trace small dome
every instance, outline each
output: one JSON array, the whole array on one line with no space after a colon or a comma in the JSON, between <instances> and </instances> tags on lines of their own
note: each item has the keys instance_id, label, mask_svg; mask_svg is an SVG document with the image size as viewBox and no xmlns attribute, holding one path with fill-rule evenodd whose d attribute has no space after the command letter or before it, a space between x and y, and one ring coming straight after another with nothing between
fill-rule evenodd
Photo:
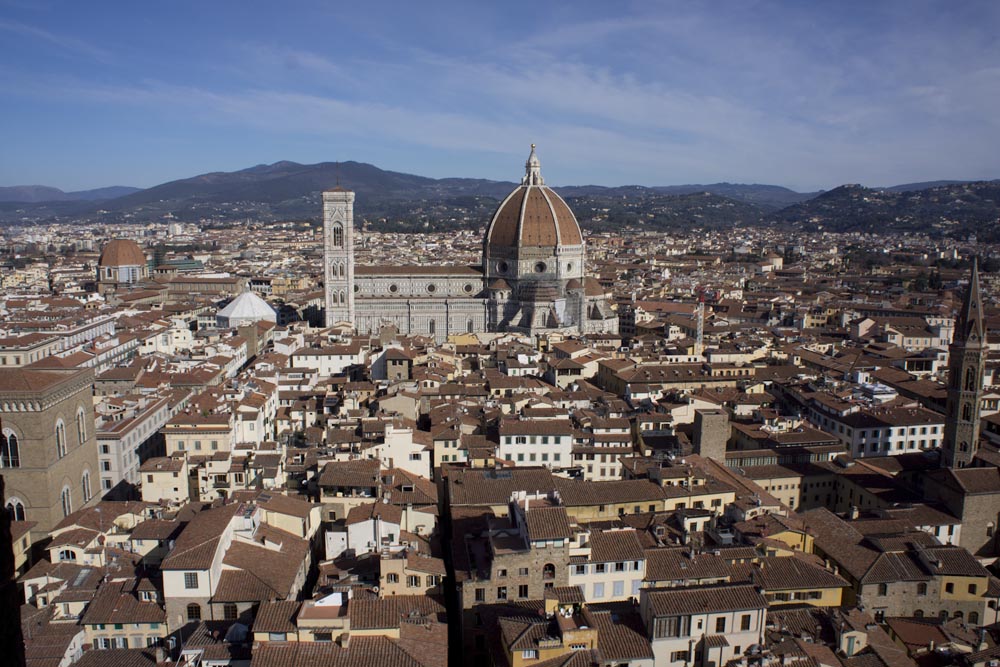
<instances>
[{"instance_id":1,"label":"small dome","mask_svg":"<svg viewBox=\"0 0 1000 667\"><path fill-rule=\"evenodd\" d=\"M115 239L108 243L103 249L99 259L99 267L106 267L141 266L146 264L146 259L145 255L137 243L131 240L125 239Z\"/></svg>"},{"instance_id":2,"label":"small dome","mask_svg":"<svg viewBox=\"0 0 1000 667\"><path fill-rule=\"evenodd\" d=\"M545 185L540 173L540 164L532 146L532 151L526 164L526 173L520 185L499 206L490 223L486 238L487 244L497 247L543 247L578 246L583 244L582 235L576 218L564 200L550 188Z\"/></svg>"},{"instance_id":3,"label":"small dome","mask_svg":"<svg viewBox=\"0 0 1000 667\"><path fill-rule=\"evenodd\" d=\"M603 296L606 294L606 290L600 285L599 281L591 276L586 276L584 282L585 296L591 297L596 296Z\"/></svg>"},{"instance_id":4,"label":"small dome","mask_svg":"<svg viewBox=\"0 0 1000 667\"><path fill-rule=\"evenodd\" d=\"M217 320L230 323L244 323L262 321L276 322L276 314L273 308L265 301L253 292L245 291L238 296L225 307L217 312Z\"/></svg>"}]
</instances>

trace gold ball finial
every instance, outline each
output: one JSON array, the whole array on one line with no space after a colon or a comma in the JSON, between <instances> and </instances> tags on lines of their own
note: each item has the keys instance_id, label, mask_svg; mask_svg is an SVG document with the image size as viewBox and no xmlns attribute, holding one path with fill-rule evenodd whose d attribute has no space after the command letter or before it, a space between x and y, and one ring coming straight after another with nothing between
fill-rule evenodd
<instances>
[{"instance_id":1,"label":"gold ball finial","mask_svg":"<svg viewBox=\"0 0 1000 667\"><path fill-rule=\"evenodd\" d=\"M536 144L532 143L531 146L531 147L533 150L536 146Z\"/></svg>"}]
</instances>

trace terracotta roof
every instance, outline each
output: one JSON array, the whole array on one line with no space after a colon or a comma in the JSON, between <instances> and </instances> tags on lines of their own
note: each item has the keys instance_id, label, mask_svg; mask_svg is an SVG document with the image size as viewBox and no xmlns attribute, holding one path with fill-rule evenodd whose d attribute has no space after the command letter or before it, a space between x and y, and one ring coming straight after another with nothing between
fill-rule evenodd
<instances>
[{"instance_id":1,"label":"terracotta roof","mask_svg":"<svg viewBox=\"0 0 1000 667\"><path fill-rule=\"evenodd\" d=\"M733 565L734 575L733 579L737 581L748 581L764 588L767 592L806 588L844 588L850 586L847 581L833 573L795 557L771 557L762 559L756 564Z\"/></svg>"},{"instance_id":2,"label":"terracotta roof","mask_svg":"<svg viewBox=\"0 0 1000 667\"><path fill-rule=\"evenodd\" d=\"M98 264L101 267L141 266L146 264L146 258L143 252L137 243L131 240L125 239L116 239L109 242L104 248L101 253Z\"/></svg>"},{"instance_id":3,"label":"terracotta roof","mask_svg":"<svg viewBox=\"0 0 1000 667\"><path fill-rule=\"evenodd\" d=\"M711 554L701 554L691 559L688 549L657 548L646 550L645 555L646 559L645 580L657 582L668 581L692 581L708 579L730 579L732 572L732 566L725 558Z\"/></svg>"},{"instance_id":4,"label":"terracotta roof","mask_svg":"<svg viewBox=\"0 0 1000 667\"><path fill-rule=\"evenodd\" d=\"M212 565L219 539L239 507L236 503L199 512L191 520L177 538L174 548L163 561L161 568L166 570L177 569L206 569Z\"/></svg>"},{"instance_id":5,"label":"terracotta roof","mask_svg":"<svg viewBox=\"0 0 1000 667\"><path fill-rule=\"evenodd\" d=\"M383 480L391 476L392 481L384 483L384 489L390 492L389 502L395 505L438 506L438 497L437 486L426 478L399 468L388 469L383 474Z\"/></svg>"},{"instance_id":6,"label":"terracotta roof","mask_svg":"<svg viewBox=\"0 0 1000 667\"><path fill-rule=\"evenodd\" d=\"M505 470L460 468L450 470L447 477L450 505L506 505L514 492L527 490L545 492L555 488L555 479L547 468L540 467L519 467Z\"/></svg>"},{"instance_id":7,"label":"terracotta roof","mask_svg":"<svg viewBox=\"0 0 1000 667\"><path fill-rule=\"evenodd\" d=\"M431 596L419 595L399 595L393 597L378 599L351 599L350 610L352 629L363 630L398 628L405 622L421 617L434 621L445 622L445 608L442 600Z\"/></svg>"},{"instance_id":8,"label":"terracotta roof","mask_svg":"<svg viewBox=\"0 0 1000 667\"><path fill-rule=\"evenodd\" d=\"M362 459L361 460L327 463L321 472L319 482L321 486L365 487L363 488L377 487L380 483L379 473L380 465L377 459Z\"/></svg>"},{"instance_id":9,"label":"terracotta roof","mask_svg":"<svg viewBox=\"0 0 1000 667\"><path fill-rule=\"evenodd\" d=\"M389 523L396 524L400 524L402 520L402 507L377 501L355 506L350 510L346 519L346 523L348 526L363 522L371 519L378 518Z\"/></svg>"},{"instance_id":10,"label":"terracotta roof","mask_svg":"<svg viewBox=\"0 0 1000 667\"><path fill-rule=\"evenodd\" d=\"M421 647L408 636L412 633L407 632L407 638L396 640L381 636L360 636L351 638L349 647L345 648L334 642L264 642L253 650L252 667L285 667L289 665L308 665L314 667L445 667L447 660L446 654L442 656L441 646L447 647L447 641L441 641L439 634L435 634L430 647Z\"/></svg>"},{"instance_id":11,"label":"terracotta roof","mask_svg":"<svg viewBox=\"0 0 1000 667\"><path fill-rule=\"evenodd\" d=\"M85 651L78 661L74 663L74 667L153 667L158 664L156 656L155 649L149 647L145 648L89 650ZM36 667L36 661L29 661L29 667Z\"/></svg>"},{"instance_id":12,"label":"terracotta roof","mask_svg":"<svg viewBox=\"0 0 1000 667\"><path fill-rule=\"evenodd\" d=\"M316 505L307 501L289 496L279 493L271 493L264 499L258 496L257 502L260 507L268 511L300 518L307 518Z\"/></svg>"},{"instance_id":13,"label":"terracotta roof","mask_svg":"<svg viewBox=\"0 0 1000 667\"><path fill-rule=\"evenodd\" d=\"M640 594L648 595L650 608L655 616L673 616L711 612L719 612L763 609L768 606L764 596L752 585L720 586L693 587L666 589L643 589Z\"/></svg>"},{"instance_id":14,"label":"terracotta roof","mask_svg":"<svg viewBox=\"0 0 1000 667\"><path fill-rule=\"evenodd\" d=\"M963 490L970 494L979 494L1000 493L1000 468L963 468L950 471L960 485Z\"/></svg>"},{"instance_id":15,"label":"terracotta roof","mask_svg":"<svg viewBox=\"0 0 1000 667\"><path fill-rule=\"evenodd\" d=\"M619 530L594 530L591 534L589 540L591 551L589 562L615 562L644 560L645 556L637 532L633 529L623 529Z\"/></svg>"},{"instance_id":16,"label":"terracotta roof","mask_svg":"<svg viewBox=\"0 0 1000 667\"><path fill-rule=\"evenodd\" d=\"M253 631L258 632L289 633L296 633L295 619L301 603L294 600L272 601L261 605L254 620Z\"/></svg>"},{"instance_id":17,"label":"terracotta roof","mask_svg":"<svg viewBox=\"0 0 1000 667\"><path fill-rule=\"evenodd\" d=\"M583 241L579 226L570 208L557 194L548 187L533 185L522 185L517 188L500 204L492 219L487 232L487 244L499 247L546 247L582 245Z\"/></svg>"},{"instance_id":18,"label":"terracotta roof","mask_svg":"<svg viewBox=\"0 0 1000 667\"><path fill-rule=\"evenodd\" d=\"M61 383L75 379L78 375L90 371L78 370L69 373L65 370L55 369L38 370L19 368L17 369L6 369L0 376L0 392L38 392L46 390Z\"/></svg>"},{"instance_id":19,"label":"terracotta roof","mask_svg":"<svg viewBox=\"0 0 1000 667\"><path fill-rule=\"evenodd\" d=\"M277 592L252 573L244 570L230 570L226 569L220 574L216 590L212 597L212 603L225 603L252 602L256 603L283 598Z\"/></svg>"},{"instance_id":20,"label":"terracotta roof","mask_svg":"<svg viewBox=\"0 0 1000 667\"><path fill-rule=\"evenodd\" d=\"M554 478L553 481L564 503L567 507L635 502L657 501L665 499L667 495L663 488L651 481L642 479L636 480L588 481Z\"/></svg>"},{"instance_id":21,"label":"terracotta roof","mask_svg":"<svg viewBox=\"0 0 1000 667\"><path fill-rule=\"evenodd\" d=\"M531 508L529 500L529 508L525 516L529 540L536 541L566 539L572 536L572 530L564 507L543 507Z\"/></svg>"},{"instance_id":22,"label":"terracotta roof","mask_svg":"<svg viewBox=\"0 0 1000 667\"><path fill-rule=\"evenodd\" d=\"M81 621L84 625L119 623L165 623L167 614L157 602L139 600L131 590L135 580L106 582L102 585L87 606Z\"/></svg>"},{"instance_id":23,"label":"terracotta roof","mask_svg":"<svg viewBox=\"0 0 1000 667\"><path fill-rule=\"evenodd\" d=\"M253 543L233 541L226 553L222 563L249 574L260 583L252 582L245 578L232 581L232 586L226 590L229 596L242 596L242 599L232 601L251 601L286 598L293 595L297 574L309 552L309 542L288 532L263 524L257 527ZM262 544L265 540L270 543L280 545L280 549L274 549ZM223 577L228 573L234 570L224 570ZM216 597L221 595L217 588ZM221 577L219 589L223 586ZM247 597L260 594L261 597Z\"/></svg>"},{"instance_id":24,"label":"terracotta roof","mask_svg":"<svg viewBox=\"0 0 1000 667\"><path fill-rule=\"evenodd\" d=\"M588 615L597 631L597 646L600 651L602 662L628 662L632 660L652 659L653 653L640 615L634 612L623 612L619 609L604 610L597 606L592 605Z\"/></svg>"}]
</instances>

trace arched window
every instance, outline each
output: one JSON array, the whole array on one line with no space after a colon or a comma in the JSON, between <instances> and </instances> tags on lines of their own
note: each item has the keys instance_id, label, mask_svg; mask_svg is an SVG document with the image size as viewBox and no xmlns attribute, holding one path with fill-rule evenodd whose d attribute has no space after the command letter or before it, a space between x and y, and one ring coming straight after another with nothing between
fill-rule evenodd
<instances>
[{"instance_id":1,"label":"arched window","mask_svg":"<svg viewBox=\"0 0 1000 667\"><path fill-rule=\"evenodd\" d=\"M976 391L977 387L976 376L977 376L976 369L972 368L968 368L966 373L966 377L965 388L966 391Z\"/></svg>"},{"instance_id":2,"label":"arched window","mask_svg":"<svg viewBox=\"0 0 1000 667\"><path fill-rule=\"evenodd\" d=\"M75 551L68 549L63 549L58 552L58 561L68 561L73 562L77 560Z\"/></svg>"},{"instance_id":3,"label":"arched window","mask_svg":"<svg viewBox=\"0 0 1000 667\"><path fill-rule=\"evenodd\" d=\"M199 604L193 603L188 605L186 609L188 621L201 621L201 608Z\"/></svg>"},{"instance_id":4,"label":"arched window","mask_svg":"<svg viewBox=\"0 0 1000 667\"><path fill-rule=\"evenodd\" d=\"M23 503L17 498L12 498L7 501L6 508L10 514L12 519L18 521L25 521L25 508Z\"/></svg>"},{"instance_id":5,"label":"arched window","mask_svg":"<svg viewBox=\"0 0 1000 667\"><path fill-rule=\"evenodd\" d=\"M543 579L555 579L555 566L550 563L546 563L543 567Z\"/></svg>"},{"instance_id":6,"label":"arched window","mask_svg":"<svg viewBox=\"0 0 1000 667\"><path fill-rule=\"evenodd\" d=\"M55 425L55 433L57 452L57 457L62 459L66 454L66 439L65 426L62 420L60 418Z\"/></svg>"},{"instance_id":7,"label":"arched window","mask_svg":"<svg viewBox=\"0 0 1000 667\"><path fill-rule=\"evenodd\" d=\"M923 610L919 609L916 609L914 613L914 617L917 618L923 618L924 614Z\"/></svg>"},{"instance_id":8,"label":"arched window","mask_svg":"<svg viewBox=\"0 0 1000 667\"><path fill-rule=\"evenodd\" d=\"M948 618L948 614L947 610L941 610L939 613L939 619L945 622Z\"/></svg>"},{"instance_id":9,"label":"arched window","mask_svg":"<svg viewBox=\"0 0 1000 667\"><path fill-rule=\"evenodd\" d=\"M91 497L91 487L90 474L89 470L85 470L83 474L82 473L81 483L83 498L84 503L88 502Z\"/></svg>"},{"instance_id":10,"label":"arched window","mask_svg":"<svg viewBox=\"0 0 1000 667\"><path fill-rule=\"evenodd\" d=\"M87 440L87 431L85 421L86 419L84 410L81 408L77 410L76 419L76 425L79 442L81 445Z\"/></svg>"},{"instance_id":11,"label":"arched window","mask_svg":"<svg viewBox=\"0 0 1000 667\"><path fill-rule=\"evenodd\" d=\"M340 291L339 296L340 303L343 305L346 304L346 295L345 291Z\"/></svg>"},{"instance_id":12,"label":"arched window","mask_svg":"<svg viewBox=\"0 0 1000 667\"><path fill-rule=\"evenodd\" d=\"M428 327L428 331L430 335L434 335L436 332L436 323L433 319L429 321Z\"/></svg>"},{"instance_id":13,"label":"arched window","mask_svg":"<svg viewBox=\"0 0 1000 667\"><path fill-rule=\"evenodd\" d=\"M963 415L962 417L963 421L972 421L972 407L970 403L965 403L963 406Z\"/></svg>"},{"instance_id":14,"label":"arched window","mask_svg":"<svg viewBox=\"0 0 1000 667\"><path fill-rule=\"evenodd\" d=\"M964 618L964 614L961 610L954 612L953 617L953 619L960 619Z\"/></svg>"},{"instance_id":15,"label":"arched window","mask_svg":"<svg viewBox=\"0 0 1000 667\"><path fill-rule=\"evenodd\" d=\"M973 611L970 612L968 620L970 625L979 625L979 616L978 612Z\"/></svg>"},{"instance_id":16,"label":"arched window","mask_svg":"<svg viewBox=\"0 0 1000 667\"><path fill-rule=\"evenodd\" d=\"M61 493L61 498L62 510L65 517L72 513L72 507L71 492L69 487L65 486Z\"/></svg>"},{"instance_id":17,"label":"arched window","mask_svg":"<svg viewBox=\"0 0 1000 667\"><path fill-rule=\"evenodd\" d=\"M15 468L20 467L19 446L17 435L6 429L0 437L0 468Z\"/></svg>"},{"instance_id":18,"label":"arched window","mask_svg":"<svg viewBox=\"0 0 1000 667\"><path fill-rule=\"evenodd\" d=\"M344 241L344 231L342 225L337 224L333 226L332 233L332 246L338 248L343 247Z\"/></svg>"},{"instance_id":19,"label":"arched window","mask_svg":"<svg viewBox=\"0 0 1000 667\"><path fill-rule=\"evenodd\" d=\"M472 318L467 319L467 333L474 333L474 322Z\"/></svg>"}]
</instances>

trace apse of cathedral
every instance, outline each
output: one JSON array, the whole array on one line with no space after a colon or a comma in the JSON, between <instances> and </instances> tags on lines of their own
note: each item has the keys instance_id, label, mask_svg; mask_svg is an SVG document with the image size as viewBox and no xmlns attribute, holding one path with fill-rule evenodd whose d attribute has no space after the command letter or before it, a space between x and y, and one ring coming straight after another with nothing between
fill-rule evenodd
<instances>
[{"instance_id":1,"label":"apse of cathedral","mask_svg":"<svg viewBox=\"0 0 1000 667\"><path fill-rule=\"evenodd\" d=\"M323 192L326 324L350 323L359 333L372 333L389 324L402 333L431 336L441 343L450 335L485 332L550 333L578 334L618 332L618 321L604 288L586 272L586 244L573 211L555 191L546 186L533 144L521 183L501 202L487 226L480 266L452 265L368 266L355 264L356 231L353 222L354 193L340 188Z\"/></svg>"}]
</instances>

